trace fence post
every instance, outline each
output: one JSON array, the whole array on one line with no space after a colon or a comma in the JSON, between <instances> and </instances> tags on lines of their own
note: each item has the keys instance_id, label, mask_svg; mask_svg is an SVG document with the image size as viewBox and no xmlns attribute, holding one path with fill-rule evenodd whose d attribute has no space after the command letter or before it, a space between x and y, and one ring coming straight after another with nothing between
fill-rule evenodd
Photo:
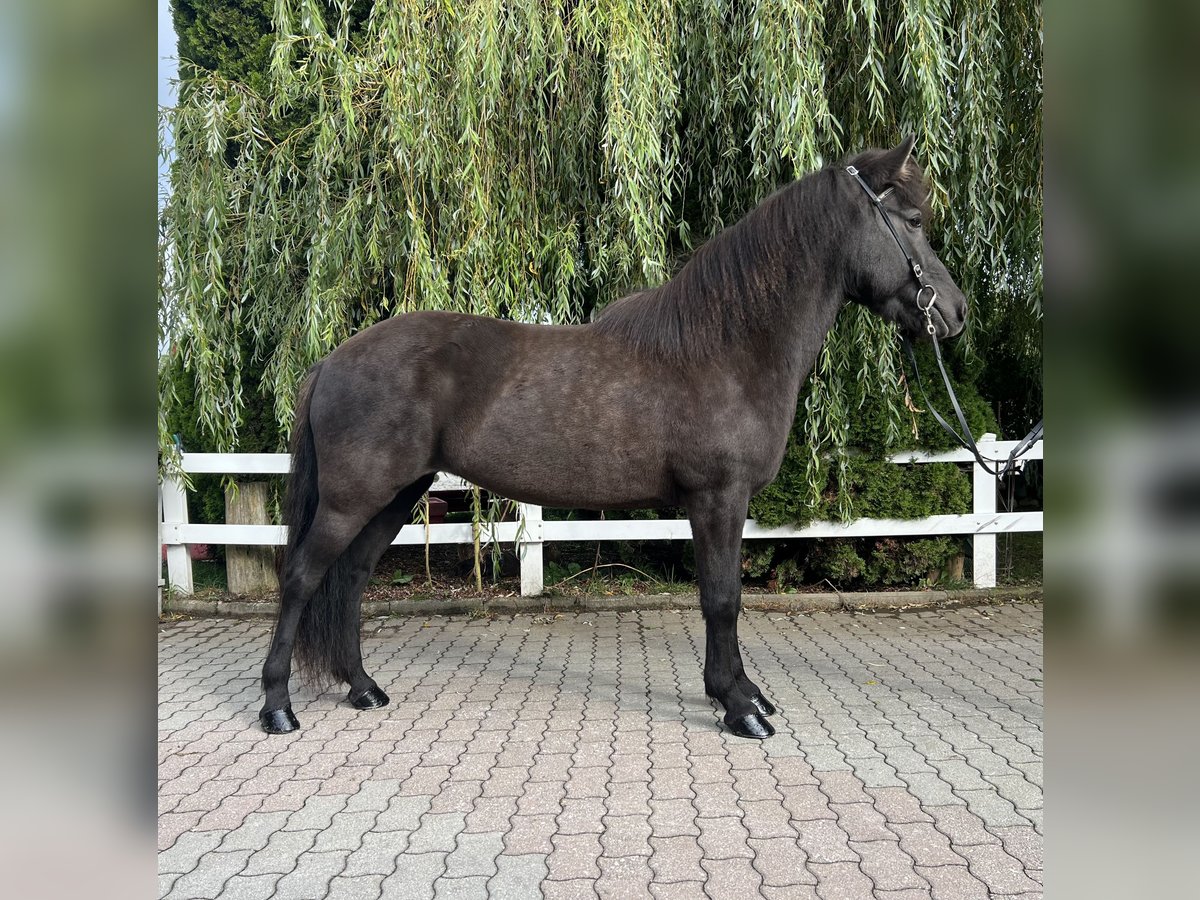
<instances>
[{"instance_id":1,"label":"fence post","mask_svg":"<svg viewBox=\"0 0 1200 900\"><path fill-rule=\"evenodd\" d=\"M164 538L167 544L167 560L169 587L172 592L189 595L194 591L192 564L187 545L180 543L172 543L178 539L176 534L167 533ZM168 475L163 478L162 486L163 530L169 532L174 531L168 527L187 524L188 520L186 492L182 482L178 477Z\"/></svg>"},{"instance_id":2,"label":"fence post","mask_svg":"<svg viewBox=\"0 0 1200 900\"><path fill-rule=\"evenodd\" d=\"M973 549L973 583L976 588L994 588L997 582L997 571L996 552L997 542L995 534L975 534L972 539ZM973 500L973 512L978 515L996 513L996 495L997 487L995 478L976 462L972 464ZM978 442L979 446L996 440L996 435L992 433L985 433Z\"/></svg>"},{"instance_id":3,"label":"fence post","mask_svg":"<svg viewBox=\"0 0 1200 900\"><path fill-rule=\"evenodd\" d=\"M162 485L159 483L157 492L158 514L158 546L156 551L157 565L157 580L158 584L157 597L157 613L161 618L162 612L162 600L165 581L162 572L163 522L163 496Z\"/></svg>"},{"instance_id":4,"label":"fence post","mask_svg":"<svg viewBox=\"0 0 1200 900\"><path fill-rule=\"evenodd\" d=\"M541 595L544 587L542 507L528 504L519 504L520 528L519 554L522 596L531 597Z\"/></svg>"}]
</instances>

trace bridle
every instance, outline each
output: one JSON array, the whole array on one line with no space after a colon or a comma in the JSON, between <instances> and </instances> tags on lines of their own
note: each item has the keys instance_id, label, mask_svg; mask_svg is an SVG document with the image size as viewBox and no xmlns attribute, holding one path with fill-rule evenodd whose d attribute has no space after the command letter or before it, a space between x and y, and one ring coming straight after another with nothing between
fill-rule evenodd
<instances>
[{"instance_id":1,"label":"bridle","mask_svg":"<svg viewBox=\"0 0 1200 900\"><path fill-rule=\"evenodd\" d=\"M913 348L907 337L901 339L912 366L922 398L938 424L964 448L968 450L983 469L1001 480L1011 471L1015 471L1018 462L1043 436L1043 419L1039 421L1023 439L1019 441L1002 465L998 461L988 460L980 452L954 390L943 360L931 312L937 297L936 289L924 280L922 267L913 257L899 235L882 201L894 190L890 187L877 195L862 177L856 167L850 165L845 168L867 195L871 203L878 211L904 257L917 287L915 303L926 319L926 329L933 346L936 361L955 414L962 431L956 430L934 407L926 394ZM928 303L922 302L927 293Z\"/></svg>"}]
</instances>

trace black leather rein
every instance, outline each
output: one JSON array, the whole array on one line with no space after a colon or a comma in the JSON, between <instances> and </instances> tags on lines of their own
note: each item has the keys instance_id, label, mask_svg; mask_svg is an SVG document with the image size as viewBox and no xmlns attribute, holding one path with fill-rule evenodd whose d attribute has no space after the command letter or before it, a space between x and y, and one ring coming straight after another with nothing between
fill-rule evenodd
<instances>
[{"instance_id":1,"label":"black leather rein","mask_svg":"<svg viewBox=\"0 0 1200 900\"><path fill-rule=\"evenodd\" d=\"M982 455L972 434L945 367L931 313L937 296L936 289L924 280L922 268L902 241L883 202L893 188L889 188L877 195L861 176L855 166L847 166L846 170L859 184L877 210L906 260L917 287L915 302L925 318L927 332L933 345L935 358L956 417L962 430L958 431L934 407L925 391L914 351L908 337L902 337L903 344L912 366L920 393L927 407L939 425L962 447L968 450L983 469L999 479L1003 479L1043 436L1043 419L1039 421L1023 439L1017 443L1002 465L999 460L989 460ZM921 302L928 291L928 303Z\"/></svg>"}]
</instances>

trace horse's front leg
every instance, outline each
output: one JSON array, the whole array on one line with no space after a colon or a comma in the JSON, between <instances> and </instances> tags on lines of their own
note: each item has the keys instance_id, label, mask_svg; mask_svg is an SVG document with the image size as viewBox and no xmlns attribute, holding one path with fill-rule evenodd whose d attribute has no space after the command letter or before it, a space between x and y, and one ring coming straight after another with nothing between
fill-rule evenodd
<instances>
[{"instance_id":1,"label":"horse's front leg","mask_svg":"<svg viewBox=\"0 0 1200 900\"><path fill-rule=\"evenodd\" d=\"M741 535L749 500L741 495L711 493L690 497L687 506L692 526L702 609L706 623L706 652L704 678L706 692L725 707L724 723L738 736L765 739L776 732L763 715L774 711L761 692L745 675L738 650L737 631L741 592L740 565Z\"/></svg>"}]
</instances>

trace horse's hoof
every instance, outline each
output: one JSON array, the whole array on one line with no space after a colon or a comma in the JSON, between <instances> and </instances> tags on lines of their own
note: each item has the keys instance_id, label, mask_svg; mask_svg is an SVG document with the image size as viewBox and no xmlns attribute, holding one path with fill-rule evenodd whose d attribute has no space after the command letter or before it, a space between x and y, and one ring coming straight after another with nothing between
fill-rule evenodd
<instances>
[{"instance_id":1,"label":"horse's hoof","mask_svg":"<svg viewBox=\"0 0 1200 900\"><path fill-rule=\"evenodd\" d=\"M294 731L299 728L299 723L294 715L290 706L282 709L265 709L261 711L259 716L260 724L265 732L273 734L282 734Z\"/></svg>"},{"instance_id":2,"label":"horse's hoof","mask_svg":"<svg viewBox=\"0 0 1200 900\"><path fill-rule=\"evenodd\" d=\"M756 739L764 739L775 735L775 730L767 720L757 713L752 713L730 721L726 721L727 725L734 734L740 737Z\"/></svg>"},{"instance_id":3,"label":"horse's hoof","mask_svg":"<svg viewBox=\"0 0 1200 900\"><path fill-rule=\"evenodd\" d=\"M376 709L386 706L389 702L389 698L378 686L372 686L360 694L356 697L352 697L348 695L348 700L356 709L363 710Z\"/></svg>"},{"instance_id":4,"label":"horse's hoof","mask_svg":"<svg viewBox=\"0 0 1200 900\"><path fill-rule=\"evenodd\" d=\"M759 693L750 697L751 701L763 716L772 716L778 711L776 706Z\"/></svg>"}]
</instances>

